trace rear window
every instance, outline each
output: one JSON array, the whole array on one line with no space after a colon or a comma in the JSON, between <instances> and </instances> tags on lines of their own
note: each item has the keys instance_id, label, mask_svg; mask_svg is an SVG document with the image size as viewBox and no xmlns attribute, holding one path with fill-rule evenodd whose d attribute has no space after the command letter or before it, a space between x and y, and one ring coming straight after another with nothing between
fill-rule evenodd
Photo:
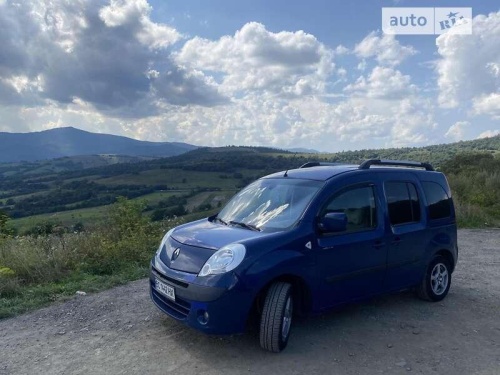
<instances>
[{"instance_id":1,"label":"rear window","mask_svg":"<svg viewBox=\"0 0 500 375\"><path fill-rule=\"evenodd\" d=\"M420 208L418 196L415 186L411 183L405 182L385 182L385 193L388 205L388 212L391 225L396 225L421 221L420 220Z\"/></svg>"},{"instance_id":2,"label":"rear window","mask_svg":"<svg viewBox=\"0 0 500 375\"><path fill-rule=\"evenodd\" d=\"M429 218L432 220L450 217L451 215L451 198L447 194L443 187L437 183L433 182L429 182L423 181L422 185L427 202L429 211Z\"/></svg>"}]
</instances>

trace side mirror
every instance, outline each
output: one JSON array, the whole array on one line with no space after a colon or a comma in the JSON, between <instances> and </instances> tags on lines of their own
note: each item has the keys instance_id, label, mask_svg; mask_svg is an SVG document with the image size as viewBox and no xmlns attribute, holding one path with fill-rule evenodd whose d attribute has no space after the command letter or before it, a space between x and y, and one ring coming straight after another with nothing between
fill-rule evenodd
<instances>
[{"instance_id":1,"label":"side mirror","mask_svg":"<svg viewBox=\"0 0 500 375\"><path fill-rule=\"evenodd\" d=\"M319 221L318 225L319 229L323 232L341 232L347 230L347 217L345 213L332 212L324 215Z\"/></svg>"}]
</instances>

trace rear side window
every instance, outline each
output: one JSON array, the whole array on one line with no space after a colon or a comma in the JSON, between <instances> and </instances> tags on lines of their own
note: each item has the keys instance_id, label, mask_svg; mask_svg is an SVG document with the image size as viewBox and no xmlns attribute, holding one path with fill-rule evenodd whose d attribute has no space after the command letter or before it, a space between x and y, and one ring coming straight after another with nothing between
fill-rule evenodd
<instances>
[{"instance_id":1,"label":"rear side window","mask_svg":"<svg viewBox=\"0 0 500 375\"><path fill-rule=\"evenodd\" d=\"M423 181L422 184L425 196L427 201L429 212L429 216L431 220L445 218L451 216L451 205L450 198L445 191L442 186L437 183L433 182L427 182Z\"/></svg>"},{"instance_id":2,"label":"rear side window","mask_svg":"<svg viewBox=\"0 0 500 375\"><path fill-rule=\"evenodd\" d=\"M412 183L406 182L388 182L384 183L386 198L388 205L388 212L391 225L395 225L420 221L420 208L418 195L415 187Z\"/></svg>"}]
</instances>

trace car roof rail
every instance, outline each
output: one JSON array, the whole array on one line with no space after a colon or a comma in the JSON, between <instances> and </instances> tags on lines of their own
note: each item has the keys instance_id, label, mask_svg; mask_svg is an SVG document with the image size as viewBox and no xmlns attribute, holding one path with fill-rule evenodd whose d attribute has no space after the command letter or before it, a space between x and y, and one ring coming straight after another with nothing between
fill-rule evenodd
<instances>
[{"instance_id":1,"label":"car roof rail","mask_svg":"<svg viewBox=\"0 0 500 375\"><path fill-rule=\"evenodd\" d=\"M321 166L330 166L347 165L343 163L324 162L320 162L314 161L316 162L308 162L300 166L299 168L307 168Z\"/></svg>"},{"instance_id":2,"label":"car roof rail","mask_svg":"<svg viewBox=\"0 0 500 375\"><path fill-rule=\"evenodd\" d=\"M418 168L423 168L428 171L433 171L435 170L430 163L410 161L391 160L387 159L369 159L360 164L359 169L369 169L372 165L383 166L398 166Z\"/></svg>"}]
</instances>

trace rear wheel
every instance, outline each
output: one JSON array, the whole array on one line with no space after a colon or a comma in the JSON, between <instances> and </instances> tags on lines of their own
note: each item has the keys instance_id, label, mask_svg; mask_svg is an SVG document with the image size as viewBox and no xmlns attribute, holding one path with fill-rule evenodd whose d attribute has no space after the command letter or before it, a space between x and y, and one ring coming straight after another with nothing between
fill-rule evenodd
<instances>
[{"instance_id":1,"label":"rear wheel","mask_svg":"<svg viewBox=\"0 0 500 375\"><path fill-rule=\"evenodd\" d=\"M440 301L445 298L448 293L451 283L451 267L447 259L441 256L436 256L430 263L418 289L417 292L420 298L433 302Z\"/></svg>"},{"instance_id":2,"label":"rear wheel","mask_svg":"<svg viewBox=\"0 0 500 375\"><path fill-rule=\"evenodd\" d=\"M272 284L267 293L261 317L260 330L260 343L263 348L269 351L277 353L281 351L286 347L289 338L293 314L293 303L292 288L291 284L284 282L277 282Z\"/></svg>"}]
</instances>

